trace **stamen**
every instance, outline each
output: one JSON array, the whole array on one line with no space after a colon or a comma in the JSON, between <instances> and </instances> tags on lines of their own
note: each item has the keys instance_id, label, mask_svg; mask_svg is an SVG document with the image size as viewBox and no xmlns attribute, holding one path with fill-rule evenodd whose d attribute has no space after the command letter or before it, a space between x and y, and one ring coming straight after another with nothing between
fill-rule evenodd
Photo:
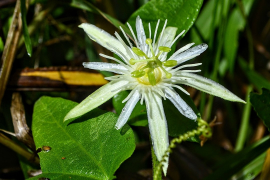
<instances>
[{"instance_id":1,"label":"stamen","mask_svg":"<svg viewBox=\"0 0 270 180\"><path fill-rule=\"evenodd\" d=\"M170 52L171 50L171 48L165 46L161 46L160 45L159 50L165 52Z\"/></svg>"},{"instance_id":2,"label":"stamen","mask_svg":"<svg viewBox=\"0 0 270 180\"><path fill-rule=\"evenodd\" d=\"M148 59L148 57L141 49L134 47L133 46L132 51L137 55L143 57L143 56Z\"/></svg>"},{"instance_id":3,"label":"stamen","mask_svg":"<svg viewBox=\"0 0 270 180\"><path fill-rule=\"evenodd\" d=\"M159 67L164 71L165 75L166 73L166 78L170 79L172 76L172 74L165 70L166 69L162 66Z\"/></svg>"},{"instance_id":4,"label":"stamen","mask_svg":"<svg viewBox=\"0 0 270 180\"><path fill-rule=\"evenodd\" d=\"M147 62L152 60L154 59L140 59L136 60L132 58L131 58L129 62L132 66L133 65L138 62Z\"/></svg>"},{"instance_id":5,"label":"stamen","mask_svg":"<svg viewBox=\"0 0 270 180\"><path fill-rule=\"evenodd\" d=\"M152 39L148 38L147 40L146 38L146 44L148 44L150 48L152 53L152 57L154 57L155 56L152 45Z\"/></svg>"},{"instance_id":6,"label":"stamen","mask_svg":"<svg viewBox=\"0 0 270 180\"><path fill-rule=\"evenodd\" d=\"M177 65L177 61L175 60L168 60L164 62L163 61L163 65L167 67L173 67Z\"/></svg>"}]
</instances>

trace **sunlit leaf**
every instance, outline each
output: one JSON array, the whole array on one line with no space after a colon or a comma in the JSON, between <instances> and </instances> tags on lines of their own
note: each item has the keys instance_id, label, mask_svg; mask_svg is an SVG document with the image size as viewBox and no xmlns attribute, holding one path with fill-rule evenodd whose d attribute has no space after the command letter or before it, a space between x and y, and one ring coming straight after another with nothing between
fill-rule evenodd
<instances>
[{"instance_id":1,"label":"sunlit leaf","mask_svg":"<svg viewBox=\"0 0 270 180\"><path fill-rule=\"evenodd\" d=\"M106 112L96 109L78 119L73 123L67 126L63 122L64 116L73 108L77 105L77 103L59 98L43 97L37 101L34 108L32 129L36 147L42 150L38 153L41 163L42 174L31 179L47 178L52 179L98 179L102 180L109 179L113 179L114 172L119 168L120 164L132 154L135 148L135 145L133 133L131 129L122 134L114 128L117 118L115 114Z\"/></svg>"}]
</instances>

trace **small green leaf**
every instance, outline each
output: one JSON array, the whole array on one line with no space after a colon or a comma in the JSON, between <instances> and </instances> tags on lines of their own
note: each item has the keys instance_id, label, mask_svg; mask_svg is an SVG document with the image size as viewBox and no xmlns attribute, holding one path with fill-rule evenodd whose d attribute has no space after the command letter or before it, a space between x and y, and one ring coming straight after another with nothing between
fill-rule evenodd
<instances>
[{"instance_id":1,"label":"small green leaf","mask_svg":"<svg viewBox=\"0 0 270 180\"><path fill-rule=\"evenodd\" d=\"M26 1L24 0L19 1L21 2L21 15L22 21L23 31L23 35L25 43L26 49L28 53L28 54L31 58L32 52L32 45L28 30L27 26L26 17L27 10L26 9Z\"/></svg>"},{"instance_id":2,"label":"small green leaf","mask_svg":"<svg viewBox=\"0 0 270 180\"><path fill-rule=\"evenodd\" d=\"M123 135L114 128L117 118L116 114L109 113L96 109L78 119L73 123L67 126L63 122L64 115L77 105L77 103L59 98L41 97L36 103L34 108L32 129L35 143L37 148L41 148L42 151L38 154L41 161L41 167L43 174L30 179L37 179L43 177L53 179L98 179L102 180L109 179L113 179L113 175L123 161L130 157L135 148L134 136L131 129L127 130Z\"/></svg>"},{"instance_id":3,"label":"small green leaf","mask_svg":"<svg viewBox=\"0 0 270 180\"><path fill-rule=\"evenodd\" d=\"M270 114L270 90L268 89L262 88L263 91L261 95L251 92L250 95L250 101L252 105L257 113L257 114L263 121L266 127L267 127L270 133L270 118L269 120Z\"/></svg>"},{"instance_id":4,"label":"small green leaf","mask_svg":"<svg viewBox=\"0 0 270 180\"><path fill-rule=\"evenodd\" d=\"M140 102L138 102L130 116L128 123L134 126L145 126L148 124L147 117L146 107L145 104L141 105ZM122 103L123 100L128 96L129 92L127 91L122 91L113 97L113 105L117 114L120 115L120 114L126 103Z\"/></svg>"}]
</instances>

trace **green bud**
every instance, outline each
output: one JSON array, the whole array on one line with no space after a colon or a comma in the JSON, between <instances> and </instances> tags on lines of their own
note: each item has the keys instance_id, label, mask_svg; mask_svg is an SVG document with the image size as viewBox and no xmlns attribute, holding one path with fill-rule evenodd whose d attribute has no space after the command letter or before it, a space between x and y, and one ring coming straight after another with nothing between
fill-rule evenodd
<instances>
[{"instance_id":1,"label":"green bud","mask_svg":"<svg viewBox=\"0 0 270 180\"><path fill-rule=\"evenodd\" d=\"M177 61L175 60L168 60L164 62L163 61L163 65L167 67L173 67L177 65Z\"/></svg>"},{"instance_id":2,"label":"green bud","mask_svg":"<svg viewBox=\"0 0 270 180\"><path fill-rule=\"evenodd\" d=\"M145 53L141 50L139 48L133 47L132 50L135 54L139 56L143 56L147 57Z\"/></svg>"},{"instance_id":3,"label":"green bud","mask_svg":"<svg viewBox=\"0 0 270 180\"><path fill-rule=\"evenodd\" d=\"M151 68L148 70L148 74L147 72L149 82L152 86L156 85L156 81L155 77L154 70L155 69Z\"/></svg>"},{"instance_id":4,"label":"green bud","mask_svg":"<svg viewBox=\"0 0 270 180\"><path fill-rule=\"evenodd\" d=\"M135 78L139 78L145 75L145 71L141 70L136 70L132 72L131 75L131 76Z\"/></svg>"},{"instance_id":5,"label":"green bud","mask_svg":"<svg viewBox=\"0 0 270 180\"><path fill-rule=\"evenodd\" d=\"M172 50L168 47L162 46L159 46L159 50L165 52L170 52Z\"/></svg>"},{"instance_id":6,"label":"green bud","mask_svg":"<svg viewBox=\"0 0 270 180\"><path fill-rule=\"evenodd\" d=\"M148 38L147 40L146 38L146 44L149 44L147 45L152 44L152 39Z\"/></svg>"}]
</instances>

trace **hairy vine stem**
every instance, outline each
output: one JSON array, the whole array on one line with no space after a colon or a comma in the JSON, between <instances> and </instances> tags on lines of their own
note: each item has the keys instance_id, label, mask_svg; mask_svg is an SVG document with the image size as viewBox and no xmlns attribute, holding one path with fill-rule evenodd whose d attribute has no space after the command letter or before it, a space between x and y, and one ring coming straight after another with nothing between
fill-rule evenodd
<instances>
[{"instance_id":1,"label":"hairy vine stem","mask_svg":"<svg viewBox=\"0 0 270 180\"><path fill-rule=\"evenodd\" d=\"M208 123L199 117L197 120L198 120L198 128L187 132L185 134L181 135L178 137L173 139L170 144L168 148L165 152L161 160L155 170L153 178L155 180L157 180L163 166L163 163L166 163L168 160L169 153L172 153L172 149L176 147L176 143L181 143L182 141L186 141L188 138L193 137L196 135L201 135L205 137L205 138L209 138L212 136L212 132L211 128Z\"/></svg>"}]
</instances>

